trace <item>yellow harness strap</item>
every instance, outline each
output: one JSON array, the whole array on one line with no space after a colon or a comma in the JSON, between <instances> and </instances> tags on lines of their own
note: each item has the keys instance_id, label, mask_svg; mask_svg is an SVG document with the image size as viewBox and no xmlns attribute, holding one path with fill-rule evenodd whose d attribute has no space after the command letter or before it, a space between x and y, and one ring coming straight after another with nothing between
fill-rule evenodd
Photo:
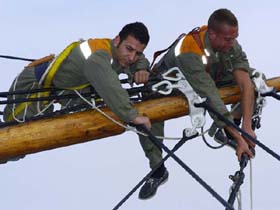
<instances>
[{"instance_id":1,"label":"yellow harness strap","mask_svg":"<svg viewBox=\"0 0 280 210\"><path fill-rule=\"evenodd\" d=\"M45 77L46 78L42 78L42 84L41 84L43 88L47 88L51 87L52 81L54 76L62 62L63 62L73 49L81 43L78 41L72 43L65 48L57 57L51 64L47 70ZM6 121L12 121L13 119L13 115L16 116L23 112L26 106L30 105L33 102L25 102L20 104L11 112L14 112L9 115ZM47 91L47 92L31 94L28 98L47 97L50 95L50 91ZM41 102L45 105L48 104L48 101ZM51 56L53 55L43 58L48 58L48 60L53 57ZM87 85L83 85L82 89L90 84L85 84ZM32 62L30 66L34 66L34 62L33 64ZM39 63L38 61L36 64L41 63L41 59Z\"/></svg>"},{"instance_id":2,"label":"yellow harness strap","mask_svg":"<svg viewBox=\"0 0 280 210\"><path fill-rule=\"evenodd\" d=\"M47 70L47 74L45 78L43 78L43 80L42 84L41 84L43 88L47 88L51 87L51 86L54 76L62 62L63 62L70 53L72 50L74 48L80 44L80 42L78 41L76 42L74 42L69 45L60 53ZM50 92L43 92L41 95L42 97L46 97L50 95Z\"/></svg>"},{"instance_id":3,"label":"yellow harness strap","mask_svg":"<svg viewBox=\"0 0 280 210\"><path fill-rule=\"evenodd\" d=\"M65 48L52 62L42 77L39 83L43 88L49 88L52 86L52 82L55 75L60 66L74 48L81 44L81 43L82 42L78 41L72 43ZM111 55L110 43L111 39L91 39L89 40L89 44L91 51L92 52L93 52L100 49L105 50ZM33 102L26 102L19 104L13 112L13 113L8 116L8 121L12 121L13 119L13 114L16 116L22 112L23 110L24 112L25 107L31 104ZM48 97L50 95L50 91L46 91L48 92L37 93L31 94L28 98L44 97ZM53 54L49 56L45 57L36 62L31 63L29 66L34 66L38 64L42 63L42 61L49 61L53 58ZM87 87L91 85L88 83L86 84L81 85L74 87L66 88L64 89L73 90L79 90ZM49 101L44 101L42 103L47 106L48 102Z\"/></svg>"},{"instance_id":4,"label":"yellow harness strap","mask_svg":"<svg viewBox=\"0 0 280 210\"><path fill-rule=\"evenodd\" d=\"M13 115L16 116L20 114L20 113L24 111L25 107L31 104L33 102L26 102L22 103L16 107L14 111L12 111L12 113L8 116L6 121L9 122L13 120ZM32 93L34 94L32 94L27 98L37 98L37 93Z\"/></svg>"}]
</instances>

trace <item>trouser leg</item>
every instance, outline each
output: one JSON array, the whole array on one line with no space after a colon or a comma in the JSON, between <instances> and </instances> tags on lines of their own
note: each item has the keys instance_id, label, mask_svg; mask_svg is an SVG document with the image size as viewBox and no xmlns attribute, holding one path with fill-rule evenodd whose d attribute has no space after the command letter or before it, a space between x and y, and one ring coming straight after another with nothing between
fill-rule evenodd
<instances>
[{"instance_id":1,"label":"trouser leg","mask_svg":"<svg viewBox=\"0 0 280 210\"><path fill-rule=\"evenodd\" d=\"M20 103L8 104L4 109L3 119L7 122L16 120L19 121L24 121L29 118L35 116L41 110L46 106L41 103L43 102L24 102ZM12 85L9 90L10 92L13 91L27 91L40 88L40 87L36 79L34 74L34 70L31 68L26 68L21 73L14 81ZM10 95L6 98L9 100L19 99L36 98L37 96L38 95L30 94L17 94L15 95ZM50 106L46 112L52 112L53 110L53 106Z\"/></svg>"},{"instance_id":2,"label":"trouser leg","mask_svg":"<svg viewBox=\"0 0 280 210\"><path fill-rule=\"evenodd\" d=\"M140 135L139 136L140 142L143 149L146 157L149 159L149 164L151 169L155 168L155 167L162 159L162 150L160 149L149 140L148 137ZM160 122L158 123L154 123L152 126L151 131L153 135L158 136L164 136L164 122Z\"/></svg>"}]
</instances>

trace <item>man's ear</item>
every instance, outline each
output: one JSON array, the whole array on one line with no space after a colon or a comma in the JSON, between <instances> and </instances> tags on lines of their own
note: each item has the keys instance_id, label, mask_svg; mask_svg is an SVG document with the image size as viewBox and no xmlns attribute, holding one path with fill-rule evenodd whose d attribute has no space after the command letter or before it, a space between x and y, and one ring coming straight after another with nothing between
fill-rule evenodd
<instances>
[{"instance_id":1,"label":"man's ear","mask_svg":"<svg viewBox=\"0 0 280 210\"><path fill-rule=\"evenodd\" d=\"M120 37L118 34L113 41L114 47L118 48L117 47L119 46L120 42Z\"/></svg>"}]
</instances>

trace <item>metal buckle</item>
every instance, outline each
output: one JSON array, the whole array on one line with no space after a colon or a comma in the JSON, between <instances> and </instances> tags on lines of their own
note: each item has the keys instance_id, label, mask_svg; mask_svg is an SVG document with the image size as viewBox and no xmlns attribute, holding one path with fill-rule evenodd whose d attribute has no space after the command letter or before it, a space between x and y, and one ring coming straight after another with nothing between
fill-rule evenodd
<instances>
[{"instance_id":1,"label":"metal buckle","mask_svg":"<svg viewBox=\"0 0 280 210\"><path fill-rule=\"evenodd\" d=\"M191 122L193 126L192 130L194 131L196 128L200 128L204 126L205 122L204 110L203 108L199 108L194 106L195 103L201 103L205 101L207 99L202 99L193 89L184 76L178 67L173 67L166 72L162 75L165 80L162 81L152 86L152 90L160 93L164 95L167 95L171 93L174 88L175 88L181 91L187 99L189 103L189 114L191 118Z\"/></svg>"}]
</instances>

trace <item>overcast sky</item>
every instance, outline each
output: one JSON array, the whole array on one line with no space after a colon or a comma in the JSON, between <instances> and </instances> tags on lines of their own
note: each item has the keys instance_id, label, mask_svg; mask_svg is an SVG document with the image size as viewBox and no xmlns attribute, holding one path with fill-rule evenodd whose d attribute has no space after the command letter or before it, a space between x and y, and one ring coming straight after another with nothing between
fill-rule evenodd
<instances>
[{"instance_id":1,"label":"overcast sky","mask_svg":"<svg viewBox=\"0 0 280 210\"><path fill-rule=\"evenodd\" d=\"M236 14L240 28L238 40L247 54L251 65L266 74L268 78L279 76L279 59L280 5L279 1L232 1L228 0L194 1L181 0L165 1L132 1L124 0L112 1L79 0L81 1L61 0L38 1L32 0L23 1L7 0L0 0L1 43L0 54L37 58L53 53L59 53L67 44L80 38L114 38L125 24L136 21L143 21L149 29L151 38L146 51L147 58L151 59L154 51L167 47L180 34L207 23L209 15L218 8L228 8ZM128 132L121 135L96 141L29 155L21 161L0 165L0 210L103 210L112 209L126 194L149 170L147 161L135 134ZM222 205L215 199L178 165L171 159L165 162L170 174L169 182L159 188L157 194L153 199L145 201L138 200L138 191L119 209L126 210L144 210L167 209L185 210L224 209ZM187 143L176 154L226 199L231 182L227 177L238 169L238 163L234 152L228 148L212 150L205 146L201 139L197 139ZM254 210L279 210L280 203L279 196L280 182L279 184L280 163L257 146L256 156L253 162L253 184ZM278 128L279 102L269 98L262 117L262 128L257 131L258 139L279 154L280 148ZM7 91L13 79L27 63L20 61L0 59L1 75L0 91ZM188 116L166 122L166 135L178 137L184 128L191 126ZM249 168L247 166L245 182L242 186L243 210L249 209ZM168 140L165 144L171 148L176 143ZM208 119L207 126L212 122Z\"/></svg>"}]
</instances>

